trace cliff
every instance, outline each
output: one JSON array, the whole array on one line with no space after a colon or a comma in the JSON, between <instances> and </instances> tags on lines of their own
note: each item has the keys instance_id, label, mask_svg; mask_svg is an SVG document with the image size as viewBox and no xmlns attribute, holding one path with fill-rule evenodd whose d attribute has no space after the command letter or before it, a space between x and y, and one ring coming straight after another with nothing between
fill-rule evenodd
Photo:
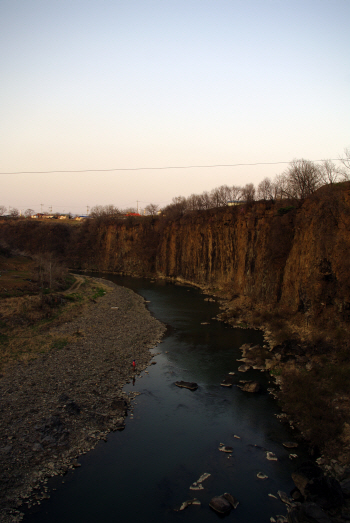
<instances>
[{"instance_id":1,"label":"cliff","mask_svg":"<svg viewBox=\"0 0 350 523\"><path fill-rule=\"evenodd\" d=\"M78 226L48 222L34 223L27 220L2 221L0 225L0 241L29 253L50 252L67 260L70 266L77 269L121 272L134 275L166 277L184 280L198 285L222 289L230 296L245 296L253 302L290 315L299 313L314 323L334 320L349 323L350 316L350 183L323 187L311 198L302 203L270 202L258 202L234 208L225 208L191 212L178 217L144 218L137 220L90 220Z\"/></svg>"}]
</instances>

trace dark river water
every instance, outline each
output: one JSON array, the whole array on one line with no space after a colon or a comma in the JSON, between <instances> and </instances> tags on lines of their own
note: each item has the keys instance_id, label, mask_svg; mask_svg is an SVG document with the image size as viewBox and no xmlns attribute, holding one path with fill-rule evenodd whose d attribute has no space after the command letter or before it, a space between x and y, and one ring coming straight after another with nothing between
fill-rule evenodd
<instances>
[{"instance_id":1,"label":"dark river water","mask_svg":"<svg viewBox=\"0 0 350 523\"><path fill-rule=\"evenodd\" d=\"M301 461L307 459L306 450L297 448L298 459L290 460L289 451L282 446L283 441L293 440L293 431L275 417L279 410L276 403L266 390L271 385L267 374L253 369L244 374L236 373L241 355L239 348L245 342L262 343L262 334L254 330L235 329L212 319L219 311L217 303L204 302L204 297L199 290L162 281L153 283L147 280L103 274L103 277L130 288L144 297L152 314L168 326L168 332L161 343L152 351L157 364L149 367L135 382L127 385L124 390L141 392L134 402L134 413L126 418L126 429L122 432L110 433L107 442L100 442L94 451L78 458L82 466L62 478L53 478L49 483L51 498L26 514L25 522L96 523L100 522L141 523L166 522L203 523L215 521L220 517L209 508L209 501L214 496L229 492L239 501L239 506L226 518L235 522L250 523L269 522L271 516L286 513L286 507L281 501L267 496L281 490L289 493L294 486L290 475ZM220 386L220 382L230 370L236 372L235 379L254 379L261 383L262 391L256 394L245 393L235 386L228 388ZM198 389L194 392L174 385L179 380L198 382ZM203 482L204 490L194 491L188 489L205 472L211 476ZM200 506L191 506L180 512L174 511L185 501L195 497L202 502ZM231 456L218 450L220 443L234 447ZM279 461L267 461L266 450L274 452ZM269 479L257 479L257 472L264 472Z\"/></svg>"}]
</instances>

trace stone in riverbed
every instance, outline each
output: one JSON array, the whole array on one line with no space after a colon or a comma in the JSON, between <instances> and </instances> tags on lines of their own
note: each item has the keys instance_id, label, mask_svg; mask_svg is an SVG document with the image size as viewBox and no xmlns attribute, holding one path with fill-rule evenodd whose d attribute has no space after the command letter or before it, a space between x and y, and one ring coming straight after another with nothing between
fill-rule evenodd
<instances>
[{"instance_id":1,"label":"stone in riverbed","mask_svg":"<svg viewBox=\"0 0 350 523\"><path fill-rule=\"evenodd\" d=\"M242 365L238 367L238 371L240 372L244 372L248 371L251 367L248 365Z\"/></svg>"},{"instance_id":2,"label":"stone in riverbed","mask_svg":"<svg viewBox=\"0 0 350 523\"><path fill-rule=\"evenodd\" d=\"M266 458L271 461L277 461L278 459L274 453L269 451L266 451Z\"/></svg>"},{"instance_id":3,"label":"stone in riverbed","mask_svg":"<svg viewBox=\"0 0 350 523\"><path fill-rule=\"evenodd\" d=\"M226 387L232 387L234 379L232 375L228 375L221 381L220 385Z\"/></svg>"},{"instance_id":4,"label":"stone in riverbed","mask_svg":"<svg viewBox=\"0 0 350 523\"><path fill-rule=\"evenodd\" d=\"M254 393L259 391L260 389L260 385L258 382L254 381L250 381L238 386L241 390L246 392L250 392Z\"/></svg>"},{"instance_id":5,"label":"stone in riverbed","mask_svg":"<svg viewBox=\"0 0 350 523\"><path fill-rule=\"evenodd\" d=\"M223 496L216 496L212 498L209 504L209 507L213 509L216 512L220 514L228 514L231 510L232 507L229 501L222 495Z\"/></svg>"},{"instance_id":6,"label":"stone in riverbed","mask_svg":"<svg viewBox=\"0 0 350 523\"><path fill-rule=\"evenodd\" d=\"M219 450L226 453L231 453L233 452L233 448L229 446L226 446L222 443L220 443L218 450Z\"/></svg>"},{"instance_id":7,"label":"stone in riverbed","mask_svg":"<svg viewBox=\"0 0 350 523\"><path fill-rule=\"evenodd\" d=\"M268 476L261 472L258 472L257 474L257 478L262 479L268 479Z\"/></svg>"},{"instance_id":8,"label":"stone in riverbed","mask_svg":"<svg viewBox=\"0 0 350 523\"><path fill-rule=\"evenodd\" d=\"M290 449L292 448L296 448L298 447L298 443L294 442L285 442L281 444L286 448Z\"/></svg>"},{"instance_id":9,"label":"stone in riverbed","mask_svg":"<svg viewBox=\"0 0 350 523\"><path fill-rule=\"evenodd\" d=\"M179 509L174 509L177 511L181 511L188 507L188 506L193 505L201 505L200 501L196 498L192 498L194 499L188 500L182 503Z\"/></svg>"},{"instance_id":10,"label":"stone in riverbed","mask_svg":"<svg viewBox=\"0 0 350 523\"><path fill-rule=\"evenodd\" d=\"M186 388L193 391L197 389L198 388L198 384L193 382L192 382L179 381L175 382L175 385L182 388Z\"/></svg>"}]
</instances>

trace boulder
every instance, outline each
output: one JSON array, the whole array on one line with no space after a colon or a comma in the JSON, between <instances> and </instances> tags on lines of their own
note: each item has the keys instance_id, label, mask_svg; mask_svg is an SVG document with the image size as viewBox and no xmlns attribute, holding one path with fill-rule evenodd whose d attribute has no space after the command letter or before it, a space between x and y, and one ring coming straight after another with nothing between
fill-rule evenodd
<instances>
[{"instance_id":1,"label":"boulder","mask_svg":"<svg viewBox=\"0 0 350 523\"><path fill-rule=\"evenodd\" d=\"M332 509L342 505L344 501L344 497L339 483L336 479L324 475L322 470L312 462L308 461L299 466L292 475L292 478L296 486L300 491L306 501L312 502L317 504L321 507L326 510Z\"/></svg>"},{"instance_id":2,"label":"boulder","mask_svg":"<svg viewBox=\"0 0 350 523\"><path fill-rule=\"evenodd\" d=\"M231 510L232 507L230 502L222 495L221 496L217 496L212 498L209 504L210 508L211 508L216 512L220 514L228 514Z\"/></svg>"},{"instance_id":3,"label":"boulder","mask_svg":"<svg viewBox=\"0 0 350 523\"><path fill-rule=\"evenodd\" d=\"M193 382L192 382L179 381L175 382L175 385L179 387L186 388L193 391L197 389L198 388L198 384Z\"/></svg>"}]
</instances>

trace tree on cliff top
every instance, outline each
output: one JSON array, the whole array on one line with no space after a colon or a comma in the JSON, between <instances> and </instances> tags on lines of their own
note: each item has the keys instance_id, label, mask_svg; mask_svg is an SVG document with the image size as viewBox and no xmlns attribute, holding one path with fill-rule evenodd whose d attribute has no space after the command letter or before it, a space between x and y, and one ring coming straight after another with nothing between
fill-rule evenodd
<instances>
[{"instance_id":1,"label":"tree on cliff top","mask_svg":"<svg viewBox=\"0 0 350 523\"><path fill-rule=\"evenodd\" d=\"M341 173L343 176L344 180L350 180L350 147L344 149L344 157L341 157L340 160L343 166L343 170L342 168Z\"/></svg>"},{"instance_id":2,"label":"tree on cliff top","mask_svg":"<svg viewBox=\"0 0 350 523\"><path fill-rule=\"evenodd\" d=\"M288 169L283 173L286 181L286 185L284 189L284 193L287 198L304 199L308 197L312 194L322 185L322 181L320 167L308 160L302 159L294 159L291 163Z\"/></svg>"},{"instance_id":3,"label":"tree on cliff top","mask_svg":"<svg viewBox=\"0 0 350 523\"><path fill-rule=\"evenodd\" d=\"M144 210L147 215L149 215L153 216L157 214L159 209L159 205L151 203L147 205Z\"/></svg>"}]
</instances>

